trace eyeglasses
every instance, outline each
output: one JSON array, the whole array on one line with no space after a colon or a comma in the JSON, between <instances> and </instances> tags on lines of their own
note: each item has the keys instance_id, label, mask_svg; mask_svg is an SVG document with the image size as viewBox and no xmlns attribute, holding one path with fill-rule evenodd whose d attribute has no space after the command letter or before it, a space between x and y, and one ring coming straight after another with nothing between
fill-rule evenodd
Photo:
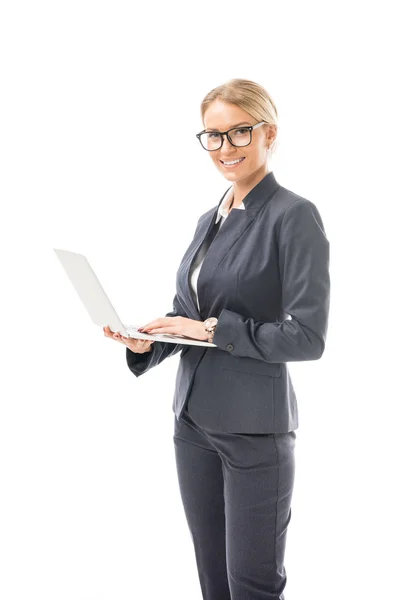
<instances>
[{"instance_id":1,"label":"eyeglasses","mask_svg":"<svg viewBox=\"0 0 400 600\"><path fill-rule=\"evenodd\" d=\"M208 151L214 151L220 149L223 144L223 138L224 134L232 145L238 147L248 146L252 141L252 131L262 125L267 123L263 121L251 126L247 126L229 129L225 132L209 131L204 130L196 135L204 149Z\"/></svg>"}]
</instances>

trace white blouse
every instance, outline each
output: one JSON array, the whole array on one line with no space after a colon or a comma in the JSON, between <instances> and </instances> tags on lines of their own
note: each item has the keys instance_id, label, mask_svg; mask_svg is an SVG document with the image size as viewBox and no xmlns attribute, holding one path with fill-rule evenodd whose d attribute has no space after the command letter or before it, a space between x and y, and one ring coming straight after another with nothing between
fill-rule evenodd
<instances>
[{"instance_id":1,"label":"white blouse","mask_svg":"<svg viewBox=\"0 0 400 600\"><path fill-rule=\"evenodd\" d=\"M199 311L200 309L197 292L197 282L202 264L205 256L207 245L203 245L198 251L192 264L191 269L191 273L189 278L192 292L196 300ZM229 214L229 206L231 202L233 194L233 185L228 191L224 199L219 208L215 223L218 223L221 219L220 229ZM243 202L236 208L241 209L246 209Z\"/></svg>"}]
</instances>

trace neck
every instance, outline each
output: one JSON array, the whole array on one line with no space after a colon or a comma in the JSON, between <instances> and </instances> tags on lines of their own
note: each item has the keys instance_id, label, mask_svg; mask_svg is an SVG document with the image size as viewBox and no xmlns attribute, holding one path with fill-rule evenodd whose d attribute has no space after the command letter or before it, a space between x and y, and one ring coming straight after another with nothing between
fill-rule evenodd
<instances>
[{"instance_id":1,"label":"neck","mask_svg":"<svg viewBox=\"0 0 400 600\"><path fill-rule=\"evenodd\" d=\"M248 177L241 180L233 183L233 199L230 208L234 208L239 206L247 195L269 172L267 164L263 164L262 167Z\"/></svg>"}]
</instances>

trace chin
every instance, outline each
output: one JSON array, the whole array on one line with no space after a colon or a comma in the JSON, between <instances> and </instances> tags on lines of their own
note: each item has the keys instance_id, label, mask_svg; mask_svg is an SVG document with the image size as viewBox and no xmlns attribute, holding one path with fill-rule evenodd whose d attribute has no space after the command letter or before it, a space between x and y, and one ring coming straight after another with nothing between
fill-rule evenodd
<instances>
[{"instance_id":1,"label":"chin","mask_svg":"<svg viewBox=\"0 0 400 600\"><path fill-rule=\"evenodd\" d=\"M229 181L238 181L242 179L247 177L248 173L246 172L237 173L233 172L226 171L222 169L220 171L224 178L228 180Z\"/></svg>"}]
</instances>

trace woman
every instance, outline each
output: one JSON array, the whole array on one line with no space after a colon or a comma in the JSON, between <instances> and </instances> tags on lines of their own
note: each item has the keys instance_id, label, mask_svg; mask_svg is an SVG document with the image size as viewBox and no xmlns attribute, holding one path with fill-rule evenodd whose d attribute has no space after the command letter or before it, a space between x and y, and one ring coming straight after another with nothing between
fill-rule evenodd
<instances>
[{"instance_id":1,"label":"woman","mask_svg":"<svg viewBox=\"0 0 400 600\"><path fill-rule=\"evenodd\" d=\"M174 438L178 478L184 510L193 541L203 599L209 600L283 600L286 581L284 558L287 529L290 519L295 467L294 451L298 422L297 401L286 362L319 359L324 351L327 331L330 287L329 268L329 245L319 212L313 203L278 184L268 165L269 155L276 142L277 112L271 97L262 86L247 80L233 79L211 91L202 102L201 111L204 128L197 136L219 171L232 184L218 204L200 217L194 237L179 266L172 312L143 326L145 332L177 334L212 342L215 347L132 340L105 329L105 334L126 345L126 360L131 371L138 376L181 350L173 406L175 417Z\"/></svg>"}]
</instances>

